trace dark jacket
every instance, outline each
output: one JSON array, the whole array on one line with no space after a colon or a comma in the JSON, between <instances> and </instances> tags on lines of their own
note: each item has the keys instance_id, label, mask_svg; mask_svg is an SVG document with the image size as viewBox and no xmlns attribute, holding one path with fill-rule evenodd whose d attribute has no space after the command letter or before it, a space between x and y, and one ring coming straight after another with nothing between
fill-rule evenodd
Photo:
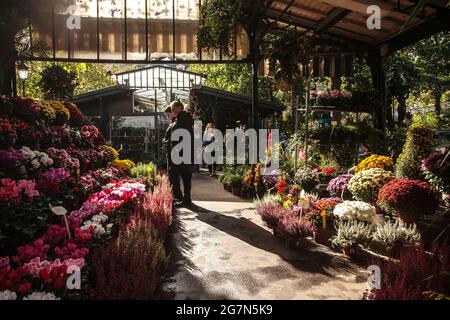
<instances>
[{"instance_id":1,"label":"dark jacket","mask_svg":"<svg viewBox=\"0 0 450 320\"><path fill-rule=\"evenodd\" d=\"M174 165L174 167L178 167L182 171L187 173L192 172L192 166L194 159L194 121L190 113L185 111L181 111L175 119L170 129L170 135L174 131L178 129L187 129L190 135L191 151L191 159L190 163L183 163L179 165ZM177 144L182 142L182 138L180 141L173 141L170 138L171 144L171 151Z\"/></svg>"}]
</instances>

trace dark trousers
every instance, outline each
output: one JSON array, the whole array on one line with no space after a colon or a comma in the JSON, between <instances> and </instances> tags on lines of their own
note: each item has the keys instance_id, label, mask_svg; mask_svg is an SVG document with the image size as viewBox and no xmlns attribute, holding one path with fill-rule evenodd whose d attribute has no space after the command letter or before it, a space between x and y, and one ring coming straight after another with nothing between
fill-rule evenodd
<instances>
[{"instance_id":1,"label":"dark trousers","mask_svg":"<svg viewBox=\"0 0 450 320\"><path fill-rule=\"evenodd\" d=\"M191 185L192 173L185 170L181 170L177 167L169 168L169 178L172 185L173 195L175 199L190 202L191 200ZM180 176L183 181L183 186L184 196L181 191L180 180Z\"/></svg>"},{"instance_id":2,"label":"dark trousers","mask_svg":"<svg viewBox=\"0 0 450 320\"><path fill-rule=\"evenodd\" d=\"M208 169L210 174L215 173L216 169L216 166L218 166L214 163L210 165L208 165Z\"/></svg>"},{"instance_id":3,"label":"dark trousers","mask_svg":"<svg viewBox=\"0 0 450 320\"><path fill-rule=\"evenodd\" d=\"M171 169L169 166L169 179L170 183L172 186L172 193L175 200L182 200L183 197L182 194L180 186L180 179L178 170L172 167Z\"/></svg>"}]
</instances>

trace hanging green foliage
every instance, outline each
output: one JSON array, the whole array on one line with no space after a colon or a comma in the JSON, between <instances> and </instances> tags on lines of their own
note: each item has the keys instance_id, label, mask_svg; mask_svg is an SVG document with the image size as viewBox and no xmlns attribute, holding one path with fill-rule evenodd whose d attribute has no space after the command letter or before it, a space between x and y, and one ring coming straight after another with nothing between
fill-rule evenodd
<instances>
[{"instance_id":1,"label":"hanging green foliage","mask_svg":"<svg viewBox=\"0 0 450 320\"><path fill-rule=\"evenodd\" d=\"M223 55L230 55L233 42L236 25L242 20L243 14L243 0L203 0L200 10L200 19L197 37L197 44L199 48L206 50L209 52L216 50L221 50Z\"/></svg>"},{"instance_id":2,"label":"hanging green foliage","mask_svg":"<svg viewBox=\"0 0 450 320\"><path fill-rule=\"evenodd\" d=\"M300 67L309 63L311 56L311 40L305 36L302 36L297 30L273 30L265 36L265 54L269 61L269 66L271 70L275 75L275 79L285 86L292 88L294 84L304 78Z\"/></svg>"},{"instance_id":3,"label":"hanging green foliage","mask_svg":"<svg viewBox=\"0 0 450 320\"><path fill-rule=\"evenodd\" d=\"M41 79L39 85L44 93L44 97L48 99L64 99L73 96L74 91L78 84L76 81L77 74L74 72L68 71L64 66L56 64L51 64L42 71Z\"/></svg>"}]
</instances>

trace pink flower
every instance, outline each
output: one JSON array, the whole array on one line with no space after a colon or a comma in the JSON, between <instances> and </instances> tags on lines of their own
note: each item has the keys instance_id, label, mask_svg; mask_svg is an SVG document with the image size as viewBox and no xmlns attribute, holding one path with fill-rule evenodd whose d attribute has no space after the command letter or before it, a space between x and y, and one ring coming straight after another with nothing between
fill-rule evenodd
<instances>
[{"instance_id":1,"label":"pink flower","mask_svg":"<svg viewBox=\"0 0 450 320\"><path fill-rule=\"evenodd\" d=\"M39 192L35 189L36 183L32 181L28 180L20 180L18 184L18 188L24 192L29 198L33 198L35 196L39 196Z\"/></svg>"}]
</instances>

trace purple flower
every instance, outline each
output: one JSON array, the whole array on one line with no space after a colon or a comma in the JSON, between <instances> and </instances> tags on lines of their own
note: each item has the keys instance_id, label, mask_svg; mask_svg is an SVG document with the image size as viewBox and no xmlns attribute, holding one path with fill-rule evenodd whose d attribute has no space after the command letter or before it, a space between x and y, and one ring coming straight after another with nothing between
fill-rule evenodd
<instances>
[{"instance_id":1,"label":"purple flower","mask_svg":"<svg viewBox=\"0 0 450 320\"><path fill-rule=\"evenodd\" d=\"M27 160L27 158L21 150L18 150L10 149L8 150L0 150L0 163L6 167L14 167L19 166L21 162Z\"/></svg>"},{"instance_id":2,"label":"purple flower","mask_svg":"<svg viewBox=\"0 0 450 320\"><path fill-rule=\"evenodd\" d=\"M64 182L71 176L70 172L63 168L53 169L52 167L49 171L42 173L38 176L38 180L37 187L39 191L45 194L54 194L60 192L60 185Z\"/></svg>"},{"instance_id":3,"label":"purple flower","mask_svg":"<svg viewBox=\"0 0 450 320\"><path fill-rule=\"evenodd\" d=\"M353 175L351 174L342 174L333 179L329 182L327 187L327 191L337 194L348 189L348 184Z\"/></svg>"}]
</instances>

